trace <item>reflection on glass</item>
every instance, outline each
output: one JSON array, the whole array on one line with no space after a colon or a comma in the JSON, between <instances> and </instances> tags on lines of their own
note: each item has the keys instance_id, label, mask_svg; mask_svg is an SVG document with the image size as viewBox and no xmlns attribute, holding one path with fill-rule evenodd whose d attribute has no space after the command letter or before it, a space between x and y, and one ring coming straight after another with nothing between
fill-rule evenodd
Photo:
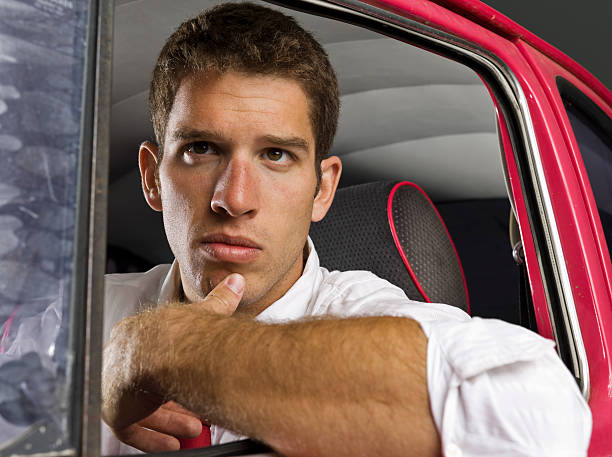
<instances>
[{"instance_id":1,"label":"reflection on glass","mask_svg":"<svg viewBox=\"0 0 612 457\"><path fill-rule=\"evenodd\" d=\"M54 433L52 448L68 448L69 378L72 362L69 349L70 303L77 176L87 11L87 0L24 0L0 2L0 452L34 426L38 433Z\"/></svg>"}]
</instances>

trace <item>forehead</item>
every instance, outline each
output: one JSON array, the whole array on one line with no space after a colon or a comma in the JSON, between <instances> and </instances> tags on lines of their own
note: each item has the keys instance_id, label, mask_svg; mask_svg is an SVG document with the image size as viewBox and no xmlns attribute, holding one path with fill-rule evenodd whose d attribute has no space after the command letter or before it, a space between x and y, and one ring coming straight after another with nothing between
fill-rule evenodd
<instances>
[{"instance_id":1,"label":"forehead","mask_svg":"<svg viewBox=\"0 0 612 457\"><path fill-rule=\"evenodd\" d=\"M306 94L301 85L292 79L267 75L251 75L237 72L217 73L207 72L184 77L177 91L167 124L166 137L171 136L174 129L184 127L203 128L221 130L239 125L248 125L251 132L280 135L296 135L307 136L310 144L313 134L309 113L309 102Z\"/></svg>"}]
</instances>

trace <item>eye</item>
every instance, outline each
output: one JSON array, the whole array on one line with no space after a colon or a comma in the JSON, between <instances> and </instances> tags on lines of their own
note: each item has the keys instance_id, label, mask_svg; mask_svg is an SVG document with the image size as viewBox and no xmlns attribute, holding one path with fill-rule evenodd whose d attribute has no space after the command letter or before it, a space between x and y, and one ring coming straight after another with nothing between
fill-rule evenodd
<instances>
[{"instance_id":1,"label":"eye","mask_svg":"<svg viewBox=\"0 0 612 457\"><path fill-rule=\"evenodd\" d=\"M267 159L268 159L272 161L277 162L283 161L288 158L288 154L286 151L279 149L268 149L265 154Z\"/></svg>"},{"instance_id":2,"label":"eye","mask_svg":"<svg viewBox=\"0 0 612 457\"><path fill-rule=\"evenodd\" d=\"M203 155L212 152L212 147L211 149L209 142L199 141L190 144L187 146L186 151L187 152L191 154L198 155Z\"/></svg>"}]
</instances>

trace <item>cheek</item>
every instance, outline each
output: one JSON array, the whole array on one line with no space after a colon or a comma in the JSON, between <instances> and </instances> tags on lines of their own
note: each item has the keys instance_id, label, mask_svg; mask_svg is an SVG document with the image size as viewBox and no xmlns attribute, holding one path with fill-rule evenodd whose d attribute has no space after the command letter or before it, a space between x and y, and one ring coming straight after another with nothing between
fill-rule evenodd
<instances>
[{"instance_id":1,"label":"cheek","mask_svg":"<svg viewBox=\"0 0 612 457\"><path fill-rule=\"evenodd\" d=\"M201 212L202 205L206 205L206 191L201 180L196 180L193 176L185 175L176 176L169 173L160 174L161 188L161 193L164 221L173 225L179 225L185 227L192 221L196 212Z\"/></svg>"},{"instance_id":2,"label":"cheek","mask_svg":"<svg viewBox=\"0 0 612 457\"><path fill-rule=\"evenodd\" d=\"M275 212L277 221L292 231L294 236L301 239L308 230L312 213L316 180L309 179L308 175L303 174L299 175L297 174L287 179L280 179L271 187L274 191L276 204ZM282 217L282 221L277 220Z\"/></svg>"}]
</instances>

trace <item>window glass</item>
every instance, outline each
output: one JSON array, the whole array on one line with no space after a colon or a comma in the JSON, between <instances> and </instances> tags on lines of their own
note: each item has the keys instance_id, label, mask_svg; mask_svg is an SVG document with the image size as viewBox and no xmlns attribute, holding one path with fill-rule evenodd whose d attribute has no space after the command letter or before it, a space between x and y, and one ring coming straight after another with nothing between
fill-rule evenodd
<instances>
[{"instance_id":1,"label":"window glass","mask_svg":"<svg viewBox=\"0 0 612 457\"><path fill-rule=\"evenodd\" d=\"M612 246L612 140L606 134L598 120L594 118L593 107L580 104L579 100L572 100L564 97L564 104L580 150L593 192L609 250ZM600 116L606 116L601 112L596 112Z\"/></svg>"},{"instance_id":2,"label":"window glass","mask_svg":"<svg viewBox=\"0 0 612 457\"><path fill-rule=\"evenodd\" d=\"M72 447L69 438L71 385L70 380L74 362L70 348L71 298L76 213L78 161L83 97L82 93L88 1L83 0L0 1L0 453L7 452L7 446L25 445L19 450L42 451ZM29 435L26 445L18 439Z\"/></svg>"}]
</instances>

